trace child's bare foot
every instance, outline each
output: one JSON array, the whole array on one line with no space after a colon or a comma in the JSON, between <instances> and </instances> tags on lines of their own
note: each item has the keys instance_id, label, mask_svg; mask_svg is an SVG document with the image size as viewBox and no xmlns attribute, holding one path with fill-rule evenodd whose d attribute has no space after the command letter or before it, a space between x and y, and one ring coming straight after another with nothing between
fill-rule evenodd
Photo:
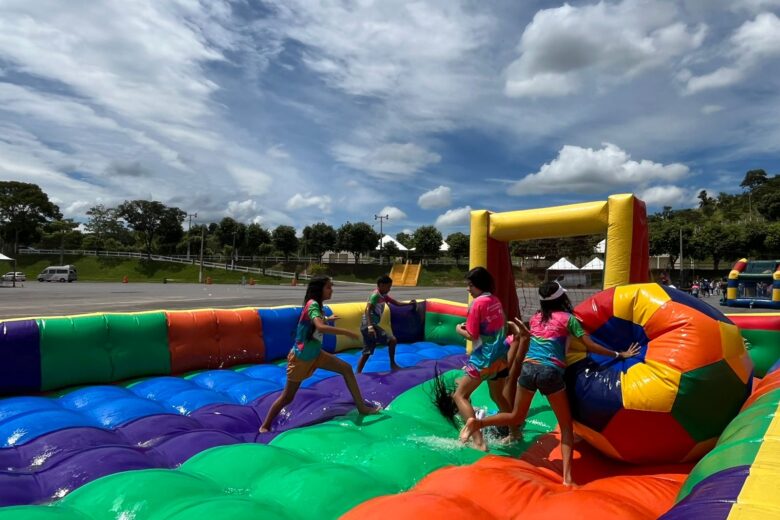
<instances>
[{"instance_id":1,"label":"child's bare foot","mask_svg":"<svg viewBox=\"0 0 780 520\"><path fill-rule=\"evenodd\" d=\"M459 439L463 444L467 443L469 439L474 433L477 428L477 423L475 418L469 418L461 430L459 434Z\"/></svg>"},{"instance_id":2,"label":"child's bare foot","mask_svg":"<svg viewBox=\"0 0 780 520\"><path fill-rule=\"evenodd\" d=\"M577 488L578 486L579 485L570 478L568 479L564 479L563 481L563 485L570 488Z\"/></svg>"},{"instance_id":3,"label":"child's bare foot","mask_svg":"<svg viewBox=\"0 0 780 520\"><path fill-rule=\"evenodd\" d=\"M475 432L473 436L473 447L478 450L488 452L489 450L488 446L483 436L480 431L479 433Z\"/></svg>"},{"instance_id":4,"label":"child's bare foot","mask_svg":"<svg viewBox=\"0 0 780 520\"><path fill-rule=\"evenodd\" d=\"M270 430L271 429L261 426L259 429L259 433L268 433Z\"/></svg>"},{"instance_id":5,"label":"child's bare foot","mask_svg":"<svg viewBox=\"0 0 780 520\"><path fill-rule=\"evenodd\" d=\"M362 415L372 415L377 414L381 411L381 406L376 405L372 406L366 406L367 405L358 406L358 412Z\"/></svg>"}]
</instances>

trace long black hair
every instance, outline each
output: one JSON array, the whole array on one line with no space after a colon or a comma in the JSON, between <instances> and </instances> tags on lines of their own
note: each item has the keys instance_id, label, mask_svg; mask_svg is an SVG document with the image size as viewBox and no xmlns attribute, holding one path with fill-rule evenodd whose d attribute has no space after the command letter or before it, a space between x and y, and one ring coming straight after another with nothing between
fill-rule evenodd
<instances>
[{"instance_id":1,"label":"long black hair","mask_svg":"<svg viewBox=\"0 0 780 520\"><path fill-rule=\"evenodd\" d=\"M553 300L540 300L540 304L543 323L548 321L554 312L560 311L564 312L573 313L573 308L567 294L563 293L561 296ZM538 290L540 298L547 298L553 295L561 286L557 281L543 283Z\"/></svg>"},{"instance_id":2,"label":"long black hair","mask_svg":"<svg viewBox=\"0 0 780 520\"><path fill-rule=\"evenodd\" d=\"M312 277L308 284L303 304L304 310L309 300L315 300L318 304L322 313L323 311L323 294L325 286L330 280L329 276L321 275ZM307 339L312 339L315 328L312 325L307 335Z\"/></svg>"},{"instance_id":3,"label":"long black hair","mask_svg":"<svg viewBox=\"0 0 780 520\"><path fill-rule=\"evenodd\" d=\"M473 286L483 292L494 292L494 281L492 276L486 268L482 267L475 267L469 271L465 276L465 279L471 282Z\"/></svg>"},{"instance_id":4,"label":"long black hair","mask_svg":"<svg viewBox=\"0 0 780 520\"><path fill-rule=\"evenodd\" d=\"M442 376L436 363L434 370L434 376L431 397L432 402L446 419L455 426L455 417L458 412L458 409L453 397L454 389L454 385L448 385Z\"/></svg>"}]
</instances>

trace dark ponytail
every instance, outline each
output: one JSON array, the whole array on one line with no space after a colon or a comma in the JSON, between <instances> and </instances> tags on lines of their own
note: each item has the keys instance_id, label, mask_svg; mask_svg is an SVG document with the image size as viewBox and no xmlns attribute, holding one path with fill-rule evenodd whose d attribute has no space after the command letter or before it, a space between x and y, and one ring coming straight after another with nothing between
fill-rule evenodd
<instances>
[{"instance_id":1,"label":"dark ponytail","mask_svg":"<svg viewBox=\"0 0 780 520\"><path fill-rule=\"evenodd\" d=\"M322 313L323 311L323 294L325 286L330 280L329 276L319 275L310 279L307 288L303 304L304 310L309 300L315 300L318 304ZM312 325L307 335L307 339L312 339L315 329Z\"/></svg>"},{"instance_id":2,"label":"dark ponytail","mask_svg":"<svg viewBox=\"0 0 780 520\"><path fill-rule=\"evenodd\" d=\"M454 387L447 384L439 371L437 363L434 368L434 372L433 387L431 395L432 402L446 419L455 426L455 417L458 412L457 406L453 398Z\"/></svg>"}]
</instances>

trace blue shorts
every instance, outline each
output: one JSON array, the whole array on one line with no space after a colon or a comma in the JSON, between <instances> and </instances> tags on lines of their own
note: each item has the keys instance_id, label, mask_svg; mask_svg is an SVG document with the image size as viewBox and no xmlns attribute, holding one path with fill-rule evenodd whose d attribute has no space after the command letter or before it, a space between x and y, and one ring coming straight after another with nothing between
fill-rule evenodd
<instances>
[{"instance_id":1,"label":"blue shorts","mask_svg":"<svg viewBox=\"0 0 780 520\"><path fill-rule=\"evenodd\" d=\"M538 390L544 395L550 395L565 389L565 383L562 372L555 367L526 362L522 367L521 374L518 380L518 385L527 390L534 392Z\"/></svg>"},{"instance_id":2,"label":"blue shorts","mask_svg":"<svg viewBox=\"0 0 780 520\"><path fill-rule=\"evenodd\" d=\"M388 345L390 341L393 337L388 335L384 329L377 325L373 325L374 335L370 334L367 327L361 327L361 332L363 339L364 346L362 352L362 354L372 355L374 352L377 345Z\"/></svg>"}]
</instances>

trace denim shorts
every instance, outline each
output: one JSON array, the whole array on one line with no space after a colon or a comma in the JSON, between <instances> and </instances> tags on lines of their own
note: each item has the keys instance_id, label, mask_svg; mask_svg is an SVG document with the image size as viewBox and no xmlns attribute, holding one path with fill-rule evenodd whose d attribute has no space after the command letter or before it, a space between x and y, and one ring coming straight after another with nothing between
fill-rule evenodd
<instances>
[{"instance_id":1,"label":"denim shorts","mask_svg":"<svg viewBox=\"0 0 780 520\"><path fill-rule=\"evenodd\" d=\"M362 354L372 355L374 352L377 345L388 345L392 337L388 335L386 331L378 325L373 325L374 335L370 334L367 327L361 327L361 331L363 338L364 348L363 346Z\"/></svg>"},{"instance_id":2,"label":"denim shorts","mask_svg":"<svg viewBox=\"0 0 780 520\"><path fill-rule=\"evenodd\" d=\"M544 395L550 395L565 389L565 383L562 372L558 369L554 367L527 362L523 364L521 374L518 380L518 384L523 388L533 392L538 390Z\"/></svg>"}]
</instances>

